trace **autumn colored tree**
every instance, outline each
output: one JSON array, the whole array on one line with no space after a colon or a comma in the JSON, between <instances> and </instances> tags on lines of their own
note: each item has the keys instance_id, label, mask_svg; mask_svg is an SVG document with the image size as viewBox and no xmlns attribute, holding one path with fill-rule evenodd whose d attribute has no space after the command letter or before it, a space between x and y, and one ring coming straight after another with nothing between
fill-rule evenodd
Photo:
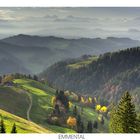
<instances>
[{"instance_id":1,"label":"autumn colored tree","mask_svg":"<svg viewBox=\"0 0 140 140\"><path fill-rule=\"evenodd\" d=\"M56 97L54 95L51 100L52 105L54 106L56 101Z\"/></svg>"},{"instance_id":2,"label":"autumn colored tree","mask_svg":"<svg viewBox=\"0 0 140 140\"><path fill-rule=\"evenodd\" d=\"M84 97L81 97L81 102L84 103L85 103L85 101Z\"/></svg>"},{"instance_id":3,"label":"autumn colored tree","mask_svg":"<svg viewBox=\"0 0 140 140\"><path fill-rule=\"evenodd\" d=\"M88 99L90 104L91 102L92 104L92 98L90 97Z\"/></svg>"},{"instance_id":4,"label":"autumn colored tree","mask_svg":"<svg viewBox=\"0 0 140 140\"><path fill-rule=\"evenodd\" d=\"M7 76L3 77L2 82L4 84L8 82L10 82L15 78L11 75L5 75Z\"/></svg>"},{"instance_id":5,"label":"autumn colored tree","mask_svg":"<svg viewBox=\"0 0 140 140\"><path fill-rule=\"evenodd\" d=\"M99 111L101 109L101 105L97 104L99 105L96 105L96 111Z\"/></svg>"},{"instance_id":6,"label":"autumn colored tree","mask_svg":"<svg viewBox=\"0 0 140 140\"><path fill-rule=\"evenodd\" d=\"M100 111L104 113L107 112L107 107L106 106L102 106L100 109Z\"/></svg>"},{"instance_id":7,"label":"autumn colored tree","mask_svg":"<svg viewBox=\"0 0 140 140\"><path fill-rule=\"evenodd\" d=\"M69 103L69 107L70 109L73 105L71 101L67 102Z\"/></svg>"},{"instance_id":8,"label":"autumn colored tree","mask_svg":"<svg viewBox=\"0 0 140 140\"><path fill-rule=\"evenodd\" d=\"M69 116L69 118L67 120L67 125L73 128L75 125L76 127L77 121L75 117Z\"/></svg>"}]
</instances>

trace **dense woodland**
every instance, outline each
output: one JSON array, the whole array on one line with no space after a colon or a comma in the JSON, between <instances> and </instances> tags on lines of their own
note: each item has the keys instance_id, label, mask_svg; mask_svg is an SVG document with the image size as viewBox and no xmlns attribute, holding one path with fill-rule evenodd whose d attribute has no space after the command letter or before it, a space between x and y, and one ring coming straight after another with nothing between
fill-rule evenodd
<instances>
[{"instance_id":1,"label":"dense woodland","mask_svg":"<svg viewBox=\"0 0 140 140\"><path fill-rule=\"evenodd\" d=\"M117 52L111 53L106 53L102 55L101 55L96 59L87 64L85 64L77 68L71 67L69 66L73 65L76 66L79 62L86 61L87 57L83 61L83 57L81 59L72 59L64 61L59 62L51 66L50 68L43 72L41 76L46 78L50 84L51 85L59 89L67 89L75 92L79 94L89 95L93 95L100 98L104 97L108 100L110 101L115 100L113 101L118 101L122 95L123 92L130 89L135 96L137 94L135 89L140 86L140 72L139 74L140 66L140 47L135 47L137 48L130 48L125 50L121 50ZM136 101L139 103L139 100Z\"/></svg>"}]
</instances>

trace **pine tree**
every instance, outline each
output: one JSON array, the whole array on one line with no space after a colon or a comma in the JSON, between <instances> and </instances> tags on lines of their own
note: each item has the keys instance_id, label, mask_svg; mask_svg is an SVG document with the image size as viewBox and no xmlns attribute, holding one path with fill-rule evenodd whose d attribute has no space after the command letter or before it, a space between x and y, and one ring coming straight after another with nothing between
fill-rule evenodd
<instances>
[{"instance_id":1,"label":"pine tree","mask_svg":"<svg viewBox=\"0 0 140 140\"><path fill-rule=\"evenodd\" d=\"M82 121L80 124L79 132L77 133L84 133L84 125Z\"/></svg>"},{"instance_id":2,"label":"pine tree","mask_svg":"<svg viewBox=\"0 0 140 140\"><path fill-rule=\"evenodd\" d=\"M128 92L126 92L122 97L117 107L114 107L114 108L111 113L110 118L111 116L110 121L110 126L111 132L116 133L136 133L137 131L137 118L135 110L135 106L132 102L132 98Z\"/></svg>"},{"instance_id":3,"label":"pine tree","mask_svg":"<svg viewBox=\"0 0 140 140\"><path fill-rule=\"evenodd\" d=\"M77 112L77 108L78 107L74 106L73 113L74 116L77 116L78 110Z\"/></svg>"},{"instance_id":4,"label":"pine tree","mask_svg":"<svg viewBox=\"0 0 140 140\"><path fill-rule=\"evenodd\" d=\"M55 107L55 111L53 112L57 115L60 115L61 112L60 111L59 105L56 104Z\"/></svg>"},{"instance_id":5,"label":"pine tree","mask_svg":"<svg viewBox=\"0 0 140 140\"><path fill-rule=\"evenodd\" d=\"M92 122L90 121L88 121L87 127L87 131L88 133L92 133L93 127Z\"/></svg>"},{"instance_id":6,"label":"pine tree","mask_svg":"<svg viewBox=\"0 0 140 140\"><path fill-rule=\"evenodd\" d=\"M12 128L11 133L17 133L16 126L16 124L14 123Z\"/></svg>"},{"instance_id":7,"label":"pine tree","mask_svg":"<svg viewBox=\"0 0 140 140\"><path fill-rule=\"evenodd\" d=\"M82 124L81 120L81 116L79 114L77 117L77 132L80 133L81 133L81 124Z\"/></svg>"},{"instance_id":8,"label":"pine tree","mask_svg":"<svg viewBox=\"0 0 140 140\"><path fill-rule=\"evenodd\" d=\"M0 129L0 133L6 133L5 127L3 119L1 119Z\"/></svg>"},{"instance_id":9,"label":"pine tree","mask_svg":"<svg viewBox=\"0 0 140 140\"><path fill-rule=\"evenodd\" d=\"M111 133L115 133L119 132L119 126L118 121L117 110L117 106L113 105L113 107L111 109L110 115L110 119L109 128Z\"/></svg>"},{"instance_id":10,"label":"pine tree","mask_svg":"<svg viewBox=\"0 0 140 140\"><path fill-rule=\"evenodd\" d=\"M38 81L38 79L37 75L34 75L33 78L35 81Z\"/></svg>"},{"instance_id":11,"label":"pine tree","mask_svg":"<svg viewBox=\"0 0 140 140\"><path fill-rule=\"evenodd\" d=\"M93 126L93 128L97 129L98 127L98 122L96 121L94 121Z\"/></svg>"}]
</instances>

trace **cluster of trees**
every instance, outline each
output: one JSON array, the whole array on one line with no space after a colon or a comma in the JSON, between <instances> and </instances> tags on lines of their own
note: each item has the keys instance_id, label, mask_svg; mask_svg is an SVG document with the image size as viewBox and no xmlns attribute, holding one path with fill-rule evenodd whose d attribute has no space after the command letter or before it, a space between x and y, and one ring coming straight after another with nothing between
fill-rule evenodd
<instances>
[{"instance_id":1,"label":"cluster of trees","mask_svg":"<svg viewBox=\"0 0 140 140\"><path fill-rule=\"evenodd\" d=\"M0 84L4 84L8 82L10 82L14 79L26 78L38 81L38 76L37 75L33 75L33 76L29 74L29 75L22 74L18 73L14 74L9 74L0 76Z\"/></svg>"},{"instance_id":2,"label":"cluster of trees","mask_svg":"<svg viewBox=\"0 0 140 140\"><path fill-rule=\"evenodd\" d=\"M74 106L73 109L72 114L72 118L71 116L67 119L69 120L71 117L72 119L71 120L76 120L71 122L74 122L72 124L75 129L78 133L92 133L93 131L94 128L97 132L98 127L98 123L99 123L96 119L93 123L91 120L87 121L87 124L85 121L82 117L82 113L83 109L81 109L81 111L76 107L78 106ZM100 121L102 125L105 124L103 123ZM69 124L67 120L67 122L68 126Z\"/></svg>"},{"instance_id":3,"label":"cluster of trees","mask_svg":"<svg viewBox=\"0 0 140 140\"><path fill-rule=\"evenodd\" d=\"M64 124L66 121L66 116L67 116L66 114L68 113L69 109L72 105L72 104L69 100L67 96L65 95L64 91L60 90L59 92L57 89L56 94L53 98L52 96L52 101L51 101L54 108L53 111L52 111L47 119L47 122L51 124L60 125L64 125Z\"/></svg>"},{"instance_id":4,"label":"cluster of trees","mask_svg":"<svg viewBox=\"0 0 140 140\"><path fill-rule=\"evenodd\" d=\"M26 78L38 81L38 76L37 75L33 75L29 74L28 75L19 73L11 74L15 77L14 78L18 79L22 78Z\"/></svg>"},{"instance_id":5,"label":"cluster of trees","mask_svg":"<svg viewBox=\"0 0 140 140\"><path fill-rule=\"evenodd\" d=\"M132 99L131 95L127 92L122 96L122 97L118 105L112 107L112 110L110 116L110 132L117 133L136 133L140 132L139 125L140 127L140 119L139 119L137 114L135 110L135 106Z\"/></svg>"},{"instance_id":6,"label":"cluster of trees","mask_svg":"<svg viewBox=\"0 0 140 140\"><path fill-rule=\"evenodd\" d=\"M0 76L0 84L12 83L10 84L12 84L13 79L27 78L30 79L37 81L38 81L38 76L37 75L33 75L33 76L29 74L29 75L17 73L13 74L9 74Z\"/></svg>"},{"instance_id":7,"label":"cluster of trees","mask_svg":"<svg viewBox=\"0 0 140 140\"><path fill-rule=\"evenodd\" d=\"M0 127L0 133L6 133L6 128L4 122L3 118L2 120L1 118ZM14 123L11 130L11 133L17 133L16 124Z\"/></svg>"}]
</instances>

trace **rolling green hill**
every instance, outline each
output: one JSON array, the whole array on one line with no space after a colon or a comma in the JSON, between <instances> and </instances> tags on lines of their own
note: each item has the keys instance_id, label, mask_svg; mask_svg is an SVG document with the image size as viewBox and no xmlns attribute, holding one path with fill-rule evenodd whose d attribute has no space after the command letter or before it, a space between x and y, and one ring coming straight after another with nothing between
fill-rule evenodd
<instances>
[{"instance_id":1,"label":"rolling green hill","mask_svg":"<svg viewBox=\"0 0 140 140\"><path fill-rule=\"evenodd\" d=\"M0 109L0 116L4 119L4 123L6 128L6 132L9 133L11 132L11 129L14 122L16 124L17 132L20 133L52 133L51 131L39 126L39 125L36 124L32 122L26 120L22 118L12 114Z\"/></svg>"},{"instance_id":2,"label":"rolling green hill","mask_svg":"<svg viewBox=\"0 0 140 140\"><path fill-rule=\"evenodd\" d=\"M0 85L0 109L4 110L11 113L11 115L16 115L23 118L28 122L33 122L39 125L44 131L42 132L47 133L51 132L56 133L75 133L75 130L72 129L67 126L63 126L48 124L47 119L52 111L53 111L54 107L52 103L52 99L56 94L56 90L48 86L48 84L46 84L30 79L24 78L20 78L22 79L14 79L13 81L13 85L9 86L5 85ZM83 106L83 113L82 117L85 123L85 128L86 126L88 121L91 120L91 121L98 120L98 113L94 111L95 110L90 107ZM105 123L104 127L100 126L98 132L102 132L103 127L104 128L104 132L108 132L108 122L105 118ZM79 110L81 108L81 104L73 101L73 104L77 106ZM28 131L24 131L20 130L19 132L28 133ZM8 125L8 130L12 124L8 124L8 122L6 122ZM6 116L9 114L5 114L5 116L4 120L6 119L7 121ZM3 117L4 117L4 113L1 113ZM42 133L40 129L40 132L38 133ZM29 133L31 132L30 130Z\"/></svg>"}]
</instances>

